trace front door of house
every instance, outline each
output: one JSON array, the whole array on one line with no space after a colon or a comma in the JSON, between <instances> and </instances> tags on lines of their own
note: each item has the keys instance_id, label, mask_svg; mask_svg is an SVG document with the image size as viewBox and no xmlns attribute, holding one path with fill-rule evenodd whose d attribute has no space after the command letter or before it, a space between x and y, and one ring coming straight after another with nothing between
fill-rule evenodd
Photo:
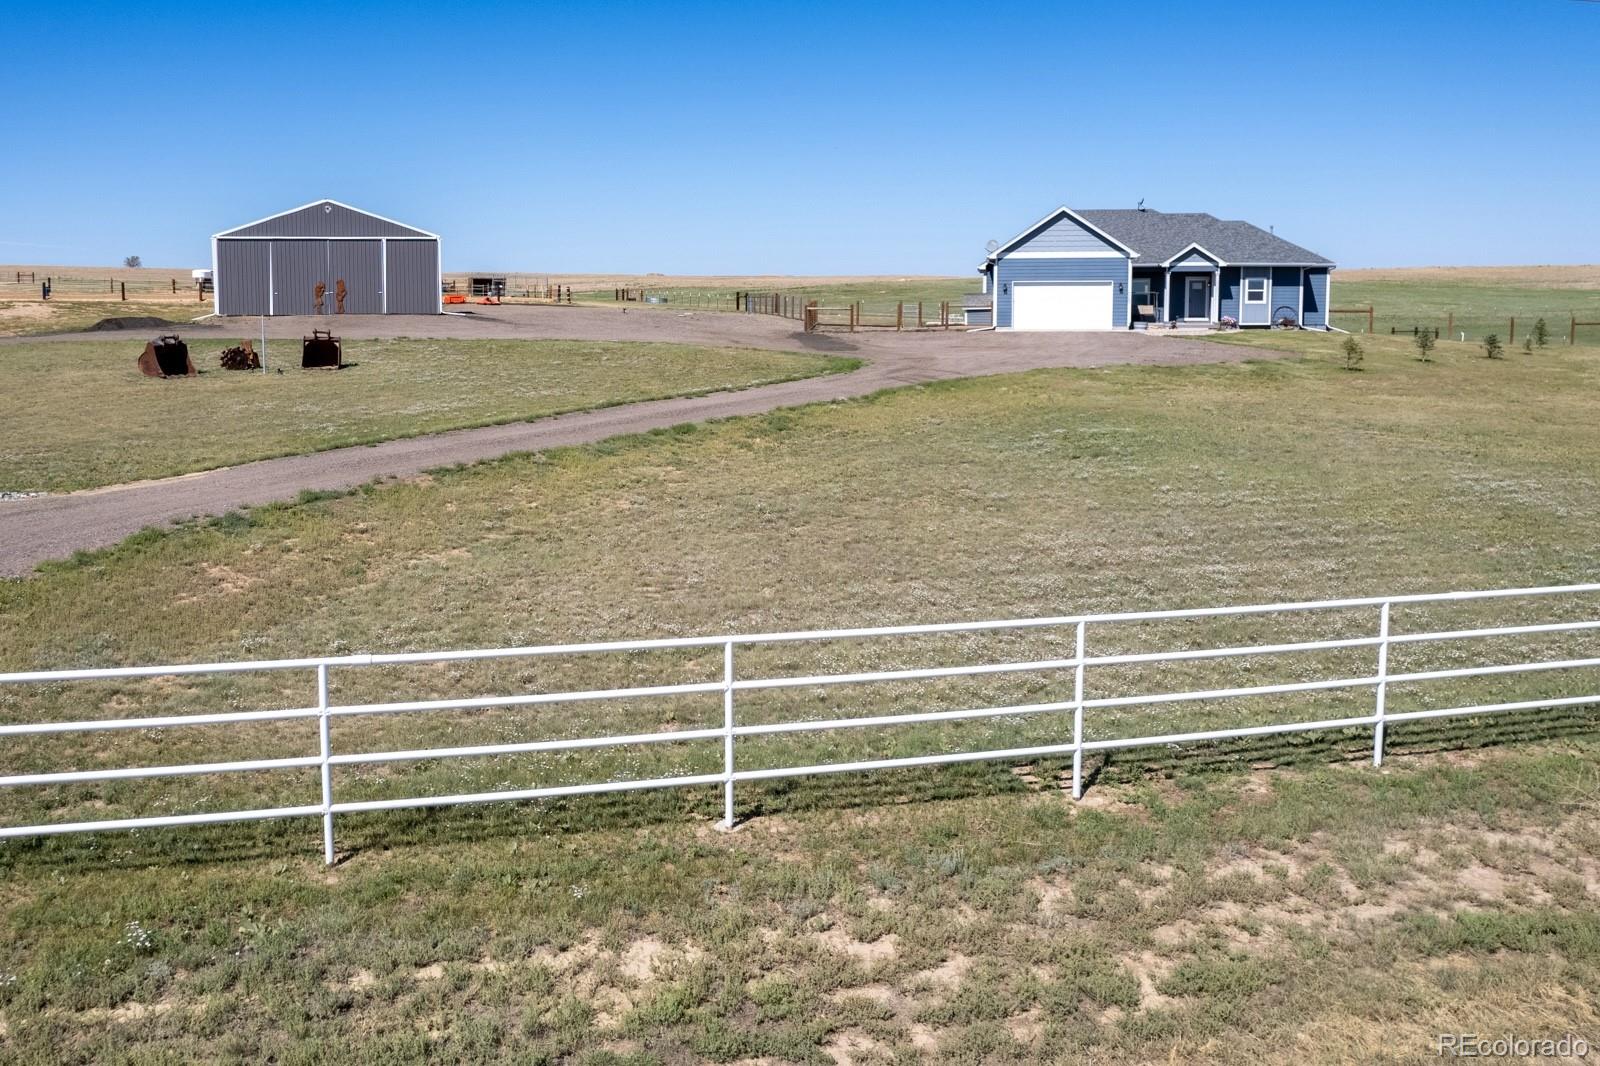
<instances>
[{"instance_id":1,"label":"front door of house","mask_svg":"<svg viewBox=\"0 0 1600 1066\"><path fill-rule=\"evenodd\" d=\"M1204 276L1190 276L1186 282L1186 320L1208 320L1210 308L1210 279Z\"/></svg>"}]
</instances>

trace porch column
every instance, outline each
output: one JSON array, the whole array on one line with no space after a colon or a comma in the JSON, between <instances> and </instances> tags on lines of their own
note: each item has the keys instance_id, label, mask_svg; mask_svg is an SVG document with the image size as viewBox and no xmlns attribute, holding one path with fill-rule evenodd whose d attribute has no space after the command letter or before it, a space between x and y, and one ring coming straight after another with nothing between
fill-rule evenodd
<instances>
[{"instance_id":1,"label":"porch column","mask_svg":"<svg viewBox=\"0 0 1600 1066\"><path fill-rule=\"evenodd\" d=\"M1169 268L1165 273L1165 282L1166 298L1164 303L1163 312L1168 323L1175 321L1172 315L1171 293L1172 289L1171 282L1172 272Z\"/></svg>"},{"instance_id":2,"label":"porch column","mask_svg":"<svg viewBox=\"0 0 1600 1066\"><path fill-rule=\"evenodd\" d=\"M1214 325L1220 321L1220 267L1213 271L1211 321Z\"/></svg>"}]
</instances>

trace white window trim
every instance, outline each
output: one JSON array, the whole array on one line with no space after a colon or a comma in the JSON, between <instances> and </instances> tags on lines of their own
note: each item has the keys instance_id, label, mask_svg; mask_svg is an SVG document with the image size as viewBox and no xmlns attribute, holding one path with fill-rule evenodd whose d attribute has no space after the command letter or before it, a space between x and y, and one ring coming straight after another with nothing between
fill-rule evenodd
<instances>
[{"instance_id":1,"label":"white window trim","mask_svg":"<svg viewBox=\"0 0 1600 1066\"><path fill-rule=\"evenodd\" d=\"M1249 304L1267 304L1270 300L1270 284L1267 278L1261 277L1245 277L1243 281L1244 289L1242 302ZM1250 293L1250 287L1254 283L1261 283L1260 295L1253 298Z\"/></svg>"}]
</instances>

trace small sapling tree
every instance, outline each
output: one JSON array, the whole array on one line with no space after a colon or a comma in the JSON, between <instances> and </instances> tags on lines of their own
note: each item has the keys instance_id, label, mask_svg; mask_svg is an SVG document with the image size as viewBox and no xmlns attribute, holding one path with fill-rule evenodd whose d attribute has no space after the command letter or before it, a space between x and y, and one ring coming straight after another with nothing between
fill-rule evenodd
<instances>
[{"instance_id":1,"label":"small sapling tree","mask_svg":"<svg viewBox=\"0 0 1600 1066\"><path fill-rule=\"evenodd\" d=\"M1546 322L1543 318L1539 318L1533 327L1532 338L1534 342L1538 347L1542 348L1547 346L1549 341L1549 330Z\"/></svg>"},{"instance_id":2,"label":"small sapling tree","mask_svg":"<svg viewBox=\"0 0 1600 1066\"><path fill-rule=\"evenodd\" d=\"M1364 349L1354 335L1346 337L1341 346L1344 355L1345 369L1353 371L1361 369L1361 364L1364 358Z\"/></svg>"},{"instance_id":3,"label":"small sapling tree","mask_svg":"<svg viewBox=\"0 0 1600 1066\"><path fill-rule=\"evenodd\" d=\"M1481 346L1487 359L1498 359L1503 356L1504 350L1497 334L1490 334L1484 337Z\"/></svg>"},{"instance_id":4,"label":"small sapling tree","mask_svg":"<svg viewBox=\"0 0 1600 1066\"><path fill-rule=\"evenodd\" d=\"M1418 358L1425 362L1431 361L1432 353L1437 344L1435 338L1430 330L1419 330L1414 337L1414 342L1418 352Z\"/></svg>"},{"instance_id":5,"label":"small sapling tree","mask_svg":"<svg viewBox=\"0 0 1600 1066\"><path fill-rule=\"evenodd\" d=\"M1522 347L1525 354L1532 355L1534 352L1534 338L1530 336L1526 338Z\"/></svg>"}]
</instances>

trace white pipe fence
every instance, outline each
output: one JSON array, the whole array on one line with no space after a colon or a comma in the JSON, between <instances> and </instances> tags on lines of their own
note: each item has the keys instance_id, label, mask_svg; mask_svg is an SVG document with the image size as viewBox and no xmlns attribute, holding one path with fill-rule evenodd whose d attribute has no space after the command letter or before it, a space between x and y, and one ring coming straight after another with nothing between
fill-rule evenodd
<instances>
[{"instance_id":1,"label":"white pipe fence","mask_svg":"<svg viewBox=\"0 0 1600 1066\"><path fill-rule=\"evenodd\" d=\"M0 724L0 737L316 719L319 753L310 756L78 771L0 775L0 787L14 787L316 767L320 773L321 802L296 806L0 827L0 838L320 816L325 862L335 859L334 818L345 813L511 801L677 787L722 786L724 827L734 825L736 783L796 776L1068 755L1072 757L1072 796L1082 798L1084 752L1353 728L1373 729L1373 765L1382 765L1387 724L1502 712L1600 704L1600 691L1579 696L1478 704L1395 713L1387 708L1390 687L1403 683L1600 667L1600 656L1400 673L1389 672L1389 650L1394 645L1600 630L1600 619L1398 634L1389 630L1392 606L1600 593L1596 584L954 623L393 654L367 654L278 660L0 673L0 685L276 671L315 671L317 706L269 710ZM469 698L335 705L329 699L329 672L362 667L721 647L722 678L708 682ZM335 752L329 724L333 718L721 693L723 711L721 727L662 732L408 750ZM335 801L333 767L414 760L460 758L715 740L722 740L723 768L717 773L361 801ZM992 707L740 725L734 712L737 692L1072 669L1074 694L1070 700ZM1075 635L1073 657L971 665L801 676L738 678L735 649L775 644L1035 629L1072 626ZM1071 741L1022 747L785 767L738 769L735 742L742 737L1066 713L1071 713ZM1280 684L1093 698L1086 697L1087 668L1364 648L1376 649L1373 674ZM1088 655L1088 628L1127 623L1363 609L1379 609L1374 636L1130 654ZM1103 739L1085 739L1087 710L1362 688L1374 689L1373 713L1353 717Z\"/></svg>"}]
</instances>

